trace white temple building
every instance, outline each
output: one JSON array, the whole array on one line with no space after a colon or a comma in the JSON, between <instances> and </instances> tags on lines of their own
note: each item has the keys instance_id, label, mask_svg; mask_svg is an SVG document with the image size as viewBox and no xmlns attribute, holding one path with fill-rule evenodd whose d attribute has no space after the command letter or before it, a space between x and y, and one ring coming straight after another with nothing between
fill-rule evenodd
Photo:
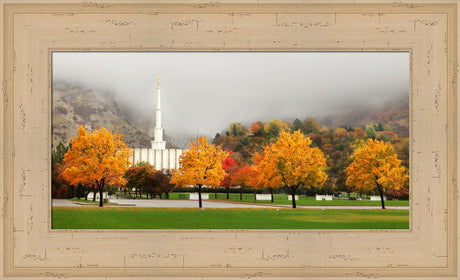
<instances>
[{"instance_id":1,"label":"white temple building","mask_svg":"<svg viewBox=\"0 0 460 280\"><path fill-rule=\"evenodd\" d=\"M155 170L170 170L179 168L179 159L182 153L186 151L182 149L166 149L166 142L163 138L163 134L164 130L161 123L161 106L160 99L161 101L160 90L160 78L158 78L157 86L156 107L156 119L154 131L154 141L151 142L151 148L137 148L133 149L133 153L131 161L134 165L141 162L146 162L154 166Z\"/></svg>"}]
</instances>

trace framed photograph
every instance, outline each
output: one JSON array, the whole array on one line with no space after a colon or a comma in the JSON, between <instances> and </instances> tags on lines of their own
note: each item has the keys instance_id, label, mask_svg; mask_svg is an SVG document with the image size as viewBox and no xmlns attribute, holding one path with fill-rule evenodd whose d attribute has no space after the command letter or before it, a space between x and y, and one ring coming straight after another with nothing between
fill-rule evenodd
<instances>
[{"instance_id":1,"label":"framed photograph","mask_svg":"<svg viewBox=\"0 0 460 280\"><path fill-rule=\"evenodd\" d=\"M0 2L2 42L1 46L2 106L0 138L0 182L3 219L2 266L0 271L3 278L16 279L58 278L93 279L97 277L132 279L199 279L204 278L247 279L381 279L409 279L415 277L427 277L433 279L458 279L458 185L457 115L458 29L458 1L443 1L435 4L424 1L394 3L389 1L351 2L270 2L228 1L224 3L201 1L186 4L168 0L151 2L139 1L94 2L58 1L51 3L28 3L18 0L4 0ZM55 52L353 52L406 52L409 56L409 130L410 216L409 229L367 230L258 230L240 229L172 230L100 230L52 229L51 200L52 57Z\"/></svg>"},{"instance_id":2,"label":"framed photograph","mask_svg":"<svg viewBox=\"0 0 460 280\"><path fill-rule=\"evenodd\" d=\"M266 229L409 229L409 52L279 52L52 52L52 229L58 229ZM125 182L106 181L102 196L90 176L110 177L99 172L104 169L100 162L86 174L70 174L69 155L77 155L74 165L87 166L88 160L76 143L83 139L81 128L90 136L99 135L103 129L123 135L123 142L131 149L126 154L130 161L123 169L112 168L112 178L126 178ZM352 157L356 149L371 140L381 148L383 144L392 151L383 157L398 173L385 172L384 179L392 183L383 185L382 196L374 184L347 184L347 169L352 163ZM217 148L228 154L219 161L226 174L221 178L206 177L219 182L209 185L210 180L198 189L195 182L177 183L177 175L187 171L181 163L181 156L192 155L190 144L198 137L205 137L210 149ZM291 166L300 167L306 175L296 177L295 182L289 186L271 174L274 167L262 169L271 143L282 143L279 139L294 138L298 134L299 161ZM296 159L295 155L287 149L282 158ZM101 196L103 206L115 206L109 209L84 207L101 205ZM197 166L187 174L195 175L201 171ZM307 161L317 152L321 160ZM315 180L306 181L308 174L318 175ZM89 218L104 213L106 219ZM109 152L96 158L112 157ZM369 164L367 160L362 168L369 170ZM72 186L64 178L70 181L80 180ZM161 81L151 73L161 74ZM325 168L317 168L324 162ZM296 187L297 181L304 185ZM295 208L303 211L289 211Z\"/></svg>"}]
</instances>

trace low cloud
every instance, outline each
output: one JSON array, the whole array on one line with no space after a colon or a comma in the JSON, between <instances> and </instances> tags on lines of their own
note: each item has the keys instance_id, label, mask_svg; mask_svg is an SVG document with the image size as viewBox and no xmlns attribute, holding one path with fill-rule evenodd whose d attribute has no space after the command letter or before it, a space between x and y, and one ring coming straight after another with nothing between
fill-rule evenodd
<instances>
[{"instance_id":1,"label":"low cloud","mask_svg":"<svg viewBox=\"0 0 460 280\"><path fill-rule=\"evenodd\" d=\"M168 52L131 53L95 52L54 52L53 57L53 79L65 80L98 90L112 92L119 103L142 115L149 115L154 119L155 112L156 78L161 75L161 98L163 126L169 135L180 134L193 134L212 135L225 129L228 124L235 121L248 122L259 120L304 118L308 116L323 116L359 104L366 106L374 105L409 94L409 54L405 52L392 53L384 52L335 52L331 53L305 52Z\"/></svg>"}]
</instances>

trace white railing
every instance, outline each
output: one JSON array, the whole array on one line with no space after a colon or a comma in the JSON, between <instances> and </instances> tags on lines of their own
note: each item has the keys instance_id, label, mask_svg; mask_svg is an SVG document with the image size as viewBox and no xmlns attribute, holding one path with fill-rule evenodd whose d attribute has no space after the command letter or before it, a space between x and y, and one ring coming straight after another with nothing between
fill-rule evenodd
<instances>
[{"instance_id":1,"label":"white railing","mask_svg":"<svg viewBox=\"0 0 460 280\"><path fill-rule=\"evenodd\" d=\"M199 198L199 194L197 193L190 193L189 196L189 200L198 200ZM204 200L209 200L209 194L207 193L202 193L201 195L201 199Z\"/></svg>"}]
</instances>

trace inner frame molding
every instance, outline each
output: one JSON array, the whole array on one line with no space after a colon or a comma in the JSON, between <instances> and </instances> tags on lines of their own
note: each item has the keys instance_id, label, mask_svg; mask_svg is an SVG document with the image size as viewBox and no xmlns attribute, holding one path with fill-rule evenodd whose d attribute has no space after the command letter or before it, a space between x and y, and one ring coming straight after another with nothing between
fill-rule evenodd
<instances>
[{"instance_id":1,"label":"inner frame molding","mask_svg":"<svg viewBox=\"0 0 460 280\"><path fill-rule=\"evenodd\" d=\"M29 3L19 0L0 0L2 40L1 51L2 92L0 122L4 125L0 132L0 179L3 220L2 235L1 275L10 279L73 277L137 277L171 279L182 277L219 277L259 279L274 277L278 279L318 277L322 279L334 279L430 277L434 279L458 279L458 193L457 178L458 164L457 133L458 11L458 1L392 3L388 1L368 1L361 3L343 1L320 3L313 1L284 2L232 0L220 3L202 1L186 4L174 0L81 2L72 0L42 4ZM410 51L410 230L51 230L51 55L55 51Z\"/></svg>"}]
</instances>

